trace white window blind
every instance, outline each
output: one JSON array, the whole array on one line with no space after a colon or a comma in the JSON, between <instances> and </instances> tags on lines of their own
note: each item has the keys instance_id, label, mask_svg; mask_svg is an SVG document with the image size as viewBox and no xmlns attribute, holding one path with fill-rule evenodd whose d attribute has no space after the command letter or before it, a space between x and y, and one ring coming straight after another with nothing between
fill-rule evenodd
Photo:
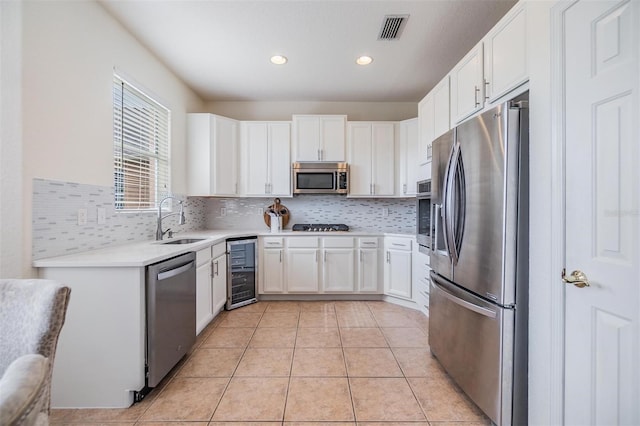
<instances>
[{"instance_id":1,"label":"white window blind","mask_svg":"<svg viewBox=\"0 0 640 426\"><path fill-rule=\"evenodd\" d=\"M169 127L170 121L170 111L159 103L114 74L113 87L114 135L114 170L115 204L116 210L144 210L155 209L159 201L170 193Z\"/></svg>"}]
</instances>

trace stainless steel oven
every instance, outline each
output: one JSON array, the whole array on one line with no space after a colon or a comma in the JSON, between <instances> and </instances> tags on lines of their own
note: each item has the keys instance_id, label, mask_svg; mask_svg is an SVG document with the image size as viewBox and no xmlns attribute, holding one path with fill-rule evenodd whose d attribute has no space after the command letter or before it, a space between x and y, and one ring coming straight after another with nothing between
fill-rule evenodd
<instances>
[{"instance_id":1,"label":"stainless steel oven","mask_svg":"<svg viewBox=\"0 0 640 426\"><path fill-rule=\"evenodd\" d=\"M314 162L295 162L292 167L293 179L293 194L348 194L348 165L344 163Z\"/></svg>"},{"instance_id":2,"label":"stainless steel oven","mask_svg":"<svg viewBox=\"0 0 640 426\"><path fill-rule=\"evenodd\" d=\"M431 183L430 179L417 182L416 211L416 236L417 242L421 251L428 252L428 250L431 246L433 225L432 224Z\"/></svg>"}]
</instances>

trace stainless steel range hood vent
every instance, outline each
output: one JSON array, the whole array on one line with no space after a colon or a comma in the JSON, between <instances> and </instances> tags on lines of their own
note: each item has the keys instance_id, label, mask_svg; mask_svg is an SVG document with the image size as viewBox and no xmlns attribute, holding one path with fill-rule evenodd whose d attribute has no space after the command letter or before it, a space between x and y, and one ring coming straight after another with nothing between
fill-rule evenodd
<instances>
[{"instance_id":1,"label":"stainless steel range hood vent","mask_svg":"<svg viewBox=\"0 0 640 426\"><path fill-rule=\"evenodd\" d=\"M398 40L404 28L409 17L409 15L386 15L383 22L378 38L378 40Z\"/></svg>"}]
</instances>

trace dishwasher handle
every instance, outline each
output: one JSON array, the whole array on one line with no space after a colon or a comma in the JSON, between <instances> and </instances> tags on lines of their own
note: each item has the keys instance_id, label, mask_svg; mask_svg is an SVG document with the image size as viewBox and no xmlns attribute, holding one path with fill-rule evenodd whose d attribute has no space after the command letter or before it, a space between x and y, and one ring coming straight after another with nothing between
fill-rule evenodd
<instances>
[{"instance_id":1,"label":"dishwasher handle","mask_svg":"<svg viewBox=\"0 0 640 426\"><path fill-rule=\"evenodd\" d=\"M184 272L188 270L193 267L194 263L195 262L191 261L187 263L177 267L161 272L157 273L157 280L159 281L171 278Z\"/></svg>"}]
</instances>

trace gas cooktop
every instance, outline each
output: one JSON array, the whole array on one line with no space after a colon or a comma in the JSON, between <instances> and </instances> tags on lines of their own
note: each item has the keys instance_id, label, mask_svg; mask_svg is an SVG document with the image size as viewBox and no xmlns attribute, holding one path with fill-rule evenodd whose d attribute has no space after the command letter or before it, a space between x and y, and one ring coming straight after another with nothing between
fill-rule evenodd
<instances>
[{"instance_id":1,"label":"gas cooktop","mask_svg":"<svg viewBox=\"0 0 640 426\"><path fill-rule=\"evenodd\" d=\"M344 231L349 231L349 227L344 224L294 224L292 228L293 231L316 232L321 232Z\"/></svg>"}]
</instances>

